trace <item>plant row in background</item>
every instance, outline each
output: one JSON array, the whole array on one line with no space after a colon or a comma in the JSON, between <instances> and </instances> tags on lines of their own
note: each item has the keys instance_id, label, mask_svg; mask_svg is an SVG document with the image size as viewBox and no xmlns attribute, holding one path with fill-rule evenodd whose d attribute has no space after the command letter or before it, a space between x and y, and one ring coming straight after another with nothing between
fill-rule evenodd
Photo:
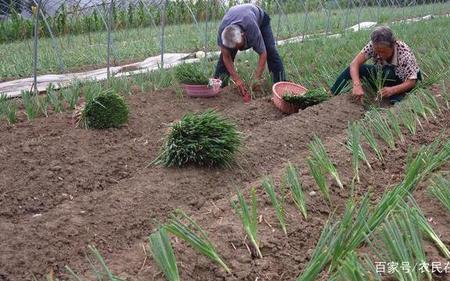
<instances>
[{"instance_id":1,"label":"plant row in background","mask_svg":"<svg viewBox=\"0 0 450 281\"><path fill-rule=\"evenodd\" d=\"M67 111L74 111L74 116L77 121L86 115L87 111L81 114L86 104L90 104L89 117L92 113L92 108L105 108L106 103L115 103L116 105L107 106L114 112L113 108L117 110L117 115L128 115L126 106L122 97L118 97L119 94L124 95L131 94L132 91L149 91L167 87L172 84L174 80L171 74L162 71L151 75L147 73L134 76L131 82L122 78L114 78L108 81L100 82L94 81L76 82L70 87L56 90L54 85L50 84L47 88L44 94L36 95L28 91L23 91L21 95L23 99L9 99L4 95L0 95L0 120L5 120L10 124L14 124L17 120L18 109L23 108L25 115L29 121L41 116L47 117L51 112L56 113L61 113ZM109 95L111 95L114 101L106 101L100 102L98 101ZM131 85L133 85L139 89L132 89ZM126 119L122 117L118 119ZM90 127L96 127L95 125Z\"/></svg>"},{"instance_id":2,"label":"plant row in background","mask_svg":"<svg viewBox=\"0 0 450 281\"><path fill-rule=\"evenodd\" d=\"M86 81L82 82L76 81L69 87L56 90L54 85L50 84L47 88L44 95L35 95L29 91L23 91L21 94L22 99L9 99L4 95L0 94L0 121L5 120L11 125L17 121L17 117L18 109L23 108L26 116L28 120L32 120L39 116L49 117L50 112L59 113L69 110L75 110L74 114L77 119L81 118L80 103L93 100L102 94L109 93L127 95L137 91L144 92L154 91L170 87L178 80L181 83L203 83L208 84L209 73L212 73L212 69L208 68L209 65L195 63L191 64L185 63L171 70L162 70L140 74L127 78L112 78L108 81ZM189 73L197 73L194 75L189 75ZM176 90L181 91L181 88Z\"/></svg>"},{"instance_id":3,"label":"plant row in background","mask_svg":"<svg viewBox=\"0 0 450 281\"><path fill-rule=\"evenodd\" d=\"M73 87L56 91L51 83L47 89L45 95L35 95L28 91L22 91L22 102L25 114L28 120L32 120L41 115L47 117L50 109L56 113L60 113L67 109L75 110L74 117L76 124L84 128L95 128L100 129L114 127L118 127L123 124L128 120L128 107L124 101L123 97L109 89L104 89L97 83L93 83L88 87L84 87L85 92L84 94L85 102L76 108L80 97L80 87ZM5 118L9 124L14 124L16 120L17 105L13 99L8 99L4 96L0 96L0 118Z\"/></svg>"},{"instance_id":4,"label":"plant row in background","mask_svg":"<svg viewBox=\"0 0 450 281\"><path fill-rule=\"evenodd\" d=\"M106 25L110 3L103 2L101 5L87 9L78 5L69 6L63 3L58 7L51 7L57 11L50 17L46 12L46 4L43 8L44 14L47 14L47 21L54 35L58 36L73 35L107 31ZM167 8L167 25L186 24L193 24L197 22L211 21L215 22L220 20L227 9L235 4L233 0L223 3L203 0L201 1L177 1L169 2ZM113 1L112 6L113 29L118 30L151 27L157 26L160 21L161 12L163 8L155 4L140 0L135 3L124 4ZM10 5L3 4L0 11L10 16L7 20L0 21L0 44L17 40L27 39L33 37L33 19L21 16L21 12L34 12L31 3L29 6L15 5L16 1L11 1ZM291 0L282 3L284 12L288 14L309 12L313 18L322 7L320 1L308 1L307 5ZM258 3L271 15L279 13L278 4L272 1L262 1ZM352 9L345 0L338 5L327 7L330 11L341 12L340 8ZM434 5L437 12L440 5L430 1L424 1L421 5L421 9L431 9ZM403 15L399 12L397 16L417 15L421 12L407 7L402 8L408 11ZM42 36L49 37L50 33L42 23L40 32ZM368 10L374 10L377 3L366 3ZM387 3L382 3L382 11L385 12ZM362 15L363 19L369 12L365 11ZM356 9L353 13L362 13ZM321 15L325 17L329 15Z\"/></svg>"},{"instance_id":5,"label":"plant row in background","mask_svg":"<svg viewBox=\"0 0 450 281\"><path fill-rule=\"evenodd\" d=\"M370 39L367 31L355 33L348 33L344 38L320 39L300 44L287 44L279 47L281 58L291 58L285 61L285 68L290 80L304 83L304 80L311 81L312 85L308 82L305 86L311 88L331 85L337 76L350 62L353 57ZM313 34L325 31L334 32L343 32L344 28L362 21L373 21L379 11L379 16L388 20L376 20L380 23L388 23L390 19L398 19L403 17L424 14L424 9L439 11L450 10L449 2L441 4L421 6L398 9L382 8L378 11L376 7L362 9L336 10L336 14L329 22L323 12L312 12L296 14L289 14L280 18L281 25L275 20L278 16L272 15L274 33L278 39L307 34ZM38 73L61 72L61 63L66 70L88 65L97 67L106 65L107 50L106 45L108 41L106 31L86 34L61 36L56 38L56 44L49 38L39 39L38 66ZM437 60L442 56L442 62L448 61L448 46L449 37L446 32L449 18L438 18L431 21L397 25L393 26L396 35L412 47L425 74L441 71L435 68L442 65ZM138 28L114 32L111 56L114 64L127 63L160 54L160 30L158 26ZM164 42L166 53L204 50L206 41L208 50L217 50L216 38L219 21L208 23L208 34L204 24L194 25L174 25L166 27ZM0 53L5 53L0 64L0 78L30 77L33 73L31 66L33 56L31 39L0 45ZM256 66L257 57L252 54L243 60L255 61ZM440 36L426 36L426 34L440 34ZM248 67L238 63L239 69ZM418 55L418 50L428 50ZM425 68L423 61L430 61ZM318 50L322 55L316 56ZM317 75L316 79L308 78ZM42 23L41 28L46 27ZM55 50L56 45L59 50Z\"/></svg>"},{"instance_id":6,"label":"plant row in background","mask_svg":"<svg viewBox=\"0 0 450 281\"><path fill-rule=\"evenodd\" d=\"M73 6L69 7L63 2L57 9L56 13L52 16L47 16L46 19L54 36L62 36L83 34L101 32L105 32L108 28L105 23L108 19L109 3L104 2L99 6L90 8L86 13L86 9L80 6ZM116 1L112 1L112 14L113 30L118 30L140 28L159 26L161 12L162 8L154 4L150 4L145 1L139 1L136 3L130 3L124 7L120 5ZM197 1L191 3L182 1L169 2L167 9L167 25L182 24L192 24L197 20L205 21L207 13L209 20L217 21L223 16L225 8L219 2ZM10 15L8 19L0 22L0 44L14 41L27 39L33 37L33 25L34 21L33 17L27 18L20 15L21 7L10 6L9 11ZM49 31L43 22L40 27L40 36L49 37L51 36ZM189 7L194 13L194 17L190 12ZM44 4L44 14L46 8ZM29 7L30 12L33 9Z\"/></svg>"}]
</instances>

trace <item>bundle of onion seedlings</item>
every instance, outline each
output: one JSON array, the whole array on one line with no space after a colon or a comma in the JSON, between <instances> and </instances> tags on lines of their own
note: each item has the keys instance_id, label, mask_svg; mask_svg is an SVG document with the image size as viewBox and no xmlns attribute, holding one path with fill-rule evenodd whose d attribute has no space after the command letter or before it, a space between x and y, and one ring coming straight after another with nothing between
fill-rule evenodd
<instances>
[{"instance_id":1,"label":"bundle of onion seedlings","mask_svg":"<svg viewBox=\"0 0 450 281\"><path fill-rule=\"evenodd\" d=\"M183 63L175 67L175 76L177 80L181 83L185 84L198 85L208 85L209 79L204 65L197 63Z\"/></svg>"},{"instance_id":2,"label":"bundle of onion seedlings","mask_svg":"<svg viewBox=\"0 0 450 281\"><path fill-rule=\"evenodd\" d=\"M303 95L296 95L292 93L285 93L283 96L283 100L294 105L296 105L303 109L307 108L307 107L322 103L323 102L329 99L330 97L327 92L324 88L318 88L316 89L309 90Z\"/></svg>"},{"instance_id":3,"label":"bundle of onion seedlings","mask_svg":"<svg viewBox=\"0 0 450 281\"><path fill-rule=\"evenodd\" d=\"M201 166L221 166L228 167L232 166L236 154L241 143L241 134L236 130L236 125L213 110L209 110L203 113L188 113L179 121L173 123L167 135L162 149L159 155L153 162L167 167L174 166L181 166L189 164L193 164Z\"/></svg>"}]
</instances>

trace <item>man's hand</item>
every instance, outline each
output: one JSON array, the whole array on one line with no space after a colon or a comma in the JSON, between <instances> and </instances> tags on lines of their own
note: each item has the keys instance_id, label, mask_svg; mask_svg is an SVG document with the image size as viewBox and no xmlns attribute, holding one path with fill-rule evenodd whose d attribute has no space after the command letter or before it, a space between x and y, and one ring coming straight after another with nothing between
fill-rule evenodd
<instances>
[{"instance_id":1,"label":"man's hand","mask_svg":"<svg viewBox=\"0 0 450 281\"><path fill-rule=\"evenodd\" d=\"M393 87L385 87L380 90L380 95L383 97L389 97L393 95L395 95L395 91L394 91Z\"/></svg>"},{"instance_id":2,"label":"man's hand","mask_svg":"<svg viewBox=\"0 0 450 281\"><path fill-rule=\"evenodd\" d=\"M362 99L364 95L364 91L361 85L360 84L358 85L354 85L353 88L352 93L355 98L359 101L362 101Z\"/></svg>"},{"instance_id":3,"label":"man's hand","mask_svg":"<svg viewBox=\"0 0 450 281\"><path fill-rule=\"evenodd\" d=\"M244 82L239 78L234 80L235 84L239 90L242 96L243 95L247 92L245 86Z\"/></svg>"},{"instance_id":4,"label":"man's hand","mask_svg":"<svg viewBox=\"0 0 450 281\"><path fill-rule=\"evenodd\" d=\"M256 92L260 92L261 91L261 87L262 81L260 79L256 79L252 84L251 89L252 87L252 91Z\"/></svg>"},{"instance_id":5,"label":"man's hand","mask_svg":"<svg viewBox=\"0 0 450 281\"><path fill-rule=\"evenodd\" d=\"M244 82L239 78L235 78L237 79L233 79L233 80L235 84L238 88L240 91L243 87L245 90L245 86Z\"/></svg>"},{"instance_id":6,"label":"man's hand","mask_svg":"<svg viewBox=\"0 0 450 281\"><path fill-rule=\"evenodd\" d=\"M236 79L234 80L233 80L236 86L237 86L244 101L246 103L251 101L251 96L248 92L243 81L240 79Z\"/></svg>"}]
</instances>

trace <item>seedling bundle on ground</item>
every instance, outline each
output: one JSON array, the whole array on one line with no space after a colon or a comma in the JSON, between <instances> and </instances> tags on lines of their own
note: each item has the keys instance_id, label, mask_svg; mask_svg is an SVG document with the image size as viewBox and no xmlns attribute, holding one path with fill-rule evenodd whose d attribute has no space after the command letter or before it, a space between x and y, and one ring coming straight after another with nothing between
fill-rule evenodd
<instances>
[{"instance_id":1,"label":"seedling bundle on ground","mask_svg":"<svg viewBox=\"0 0 450 281\"><path fill-rule=\"evenodd\" d=\"M129 110L122 96L107 90L106 92L100 93L88 100L85 105L80 108L80 115L75 117L77 125L84 128L88 128L103 129L107 128L118 127L127 122Z\"/></svg>"},{"instance_id":2,"label":"seedling bundle on ground","mask_svg":"<svg viewBox=\"0 0 450 281\"><path fill-rule=\"evenodd\" d=\"M302 109L318 104L327 100L330 98L326 90L322 88L318 88L318 89L309 90L303 95L295 95L291 93L285 93L283 96L283 100L292 104L298 106Z\"/></svg>"},{"instance_id":3,"label":"seedling bundle on ground","mask_svg":"<svg viewBox=\"0 0 450 281\"><path fill-rule=\"evenodd\" d=\"M206 70L204 69L205 65L200 64L196 63L183 63L175 68L175 76L179 83L193 85L208 85L209 77Z\"/></svg>"},{"instance_id":4,"label":"seedling bundle on ground","mask_svg":"<svg viewBox=\"0 0 450 281\"><path fill-rule=\"evenodd\" d=\"M210 110L203 113L188 113L179 121L174 122L171 127L167 136L160 155L155 159L154 163L163 165L168 167L173 166L182 166L192 164L203 166L219 166L230 167L234 162L235 157L241 143L241 136L234 124L214 111Z\"/></svg>"}]
</instances>

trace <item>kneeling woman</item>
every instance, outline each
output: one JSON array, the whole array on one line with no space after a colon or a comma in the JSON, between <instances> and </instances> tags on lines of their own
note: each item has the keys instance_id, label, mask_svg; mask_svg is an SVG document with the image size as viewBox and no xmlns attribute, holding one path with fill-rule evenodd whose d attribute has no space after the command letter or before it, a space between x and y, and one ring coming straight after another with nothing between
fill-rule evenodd
<instances>
[{"instance_id":1,"label":"kneeling woman","mask_svg":"<svg viewBox=\"0 0 450 281\"><path fill-rule=\"evenodd\" d=\"M378 27L371 33L371 40L353 60L348 68L341 73L332 87L331 92L335 95L339 94L351 79L353 83L353 95L360 99L364 96L364 92L361 81L366 80L373 85L377 69L381 69L385 80L384 86L380 91L381 96L388 99L393 103L400 101L404 95L415 87L417 80L421 80L421 73L415 57L410 47L403 42L396 40L390 28L388 27ZM363 64L370 58L373 59L374 65Z\"/></svg>"}]
</instances>

